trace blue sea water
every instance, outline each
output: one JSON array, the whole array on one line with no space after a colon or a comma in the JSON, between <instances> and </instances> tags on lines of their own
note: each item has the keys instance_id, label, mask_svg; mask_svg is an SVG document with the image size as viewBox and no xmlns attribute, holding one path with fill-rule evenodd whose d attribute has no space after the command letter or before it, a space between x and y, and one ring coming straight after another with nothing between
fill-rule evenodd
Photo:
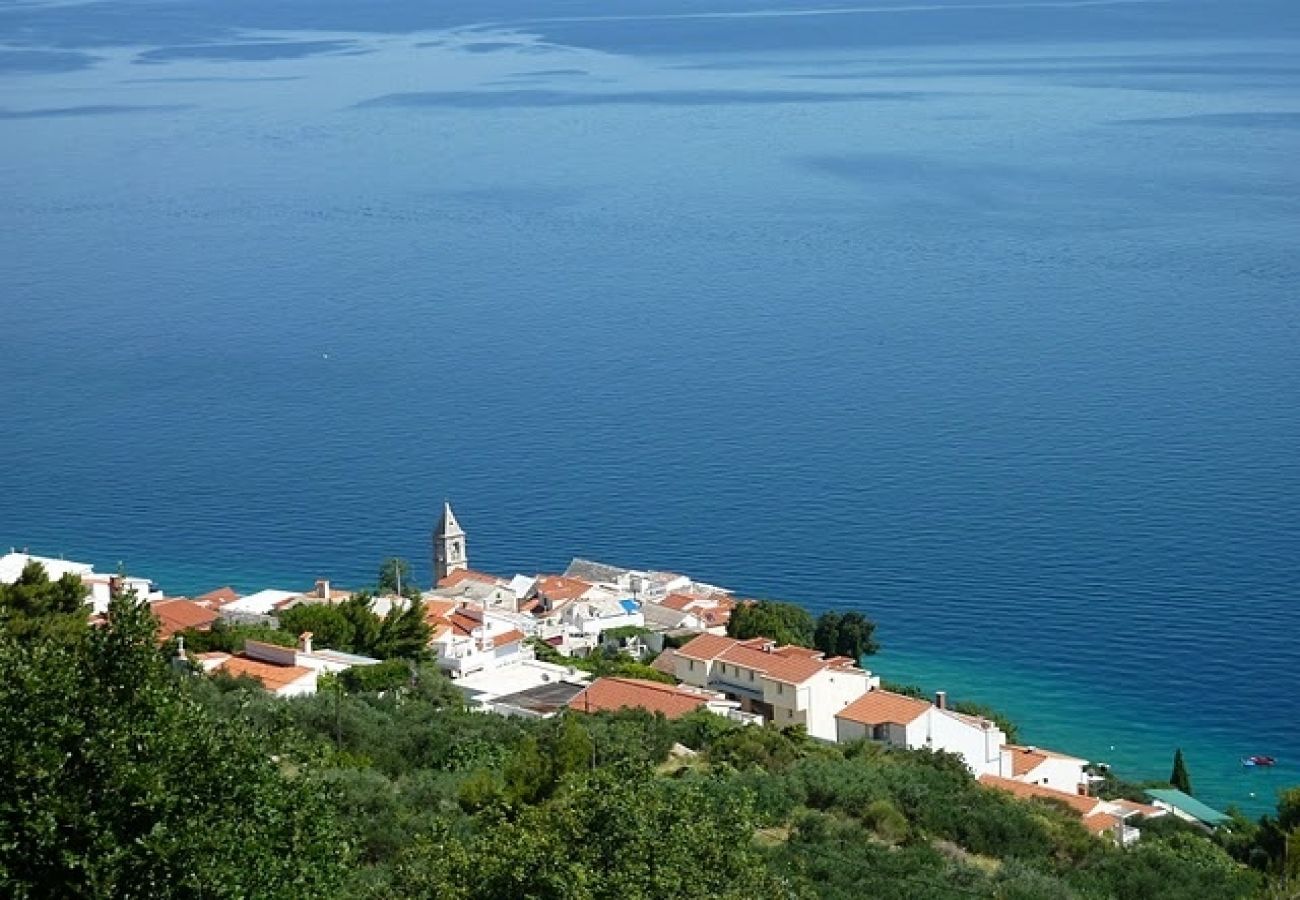
<instances>
[{"instance_id":1,"label":"blue sea water","mask_svg":"<svg viewBox=\"0 0 1300 900\"><path fill-rule=\"evenodd\" d=\"M1181 745L1202 798L1261 812L1300 771L1300 11L1291 0L887 0L770 5L724 0L494 0L484 3L109 0L93 3L7 2L0 18L0 541L151 575L171 592L369 581L381 557L405 554L428 579L427 534L442 498L454 500L476 567L504 573L562 569L571 555L680 570L750 593L869 612L886 647L876 671L1006 708L1030 741L1109 761L1131 778L1162 777ZM1275 754L1277 771L1243 771L1240 756Z\"/></svg>"}]
</instances>

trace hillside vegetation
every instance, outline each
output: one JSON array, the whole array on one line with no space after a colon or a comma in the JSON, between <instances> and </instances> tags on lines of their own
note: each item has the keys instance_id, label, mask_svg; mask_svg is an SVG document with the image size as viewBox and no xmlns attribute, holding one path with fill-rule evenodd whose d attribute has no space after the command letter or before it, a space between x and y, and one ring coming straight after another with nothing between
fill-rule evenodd
<instances>
[{"instance_id":1,"label":"hillside vegetation","mask_svg":"<svg viewBox=\"0 0 1300 900\"><path fill-rule=\"evenodd\" d=\"M918 752L886 752L873 745L825 746L796 731L738 726L704 712L673 722L638 711L529 721L465 711L452 684L429 666L413 666L400 685L378 692L340 682L314 697L276 701L242 682L195 677L159 654L149 613L128 598L117 598L103 628L33 628L30 604L20 634L0 629L0 894L11 897L165 897L560 898L1006 898L1283 898L1285 845L1300 846L1300 791L1293 791L1262 825L1241 821L1233 835L1217 840L1174 824L1152 825L1140 846L1127 852L1089 835L1065 810L1048 803L1027 803L979 786L954 757Z\"/></svg>"}]
</instances>

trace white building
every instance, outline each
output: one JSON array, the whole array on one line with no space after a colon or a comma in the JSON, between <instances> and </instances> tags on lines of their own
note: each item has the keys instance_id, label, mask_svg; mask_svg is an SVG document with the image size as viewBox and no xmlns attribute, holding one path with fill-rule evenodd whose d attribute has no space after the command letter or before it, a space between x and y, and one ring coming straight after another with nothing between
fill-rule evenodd
<instances>
[{"instance_id":1,"label":"white building","mask_svg":"<svg viewBox=\"0 0 1300 900\"><path fill-rule=\"evenodd\" d=\"M1039 747L1006 744L1003 749L1004 762L998 774L1029 784L1033 784L1068 793L1087 793L1089 784L1086 768L1089 761Z\"/></svg>"},{"instance_id":2,"label":"white building","mask_svg":"<svg viewBox=\"0 0 1300 900\"><path fill-rule=\"evenodd\" d=\"M223 618L238 619L242 618L272 616L277 612L295 603L300 602L303 596L302 592L278 589L265 589L242 597L221 607L220 611Z\"/></svg>"},{"instance_id":3,"label":"white building","mask_svg":"<svg viewBox=\"0 0 1300 900\"><path fill-rule=\"evenodd\" d=\"M743 711L755 713L781 727L800 725L812 736L829 741L837 740L835 715L865 693L878 685L880 681L845 657L826 658L819 651L793 646L779 646L763 637L743 641L704 633L675 651L675 676L685 683L719 692L740 703Z\"/></svg>"},{"instance_id":4,"label":"white building","mask_svg":"<svg viewBox=\"0 0 1300 900\"><path fill-rule=\"evenodd\" d=\"M286 647L248 639L241 654L215 652L199 654L197 658L203 670L210 673L219 671L234 677L250 677L261 683L264 689L278 697L306 696L317 692L319 674L324 673L338 673L354 667L379 664L380 660L333 650L312 648L312 633L304 633L300 638L298 647Z\"/></svg>"},{"instance_id":5,"label":"white building","mask_svg":"<svg viewBox=\"0 0 1300 900\"><path fill-rule=\"evenodd\" d=\"M609 630L624 627L644 627L645 619L640 606L634 599L607 597L584 597L568 605L560 615L560 621L583 635L596 637Z\"/></svg>"},{"instance_id":6,"label":"white building","mask_svg":"<svg viewBox=\"0 0 1300 900\"><path fill-rule=\"evenodd\" d=\"M125 592L134 592L138 599L149 602L163 600L163 595L149 579L130 576L121 576L95 573L91 564L52 558L34 556L24 552L13 551L0 558L0 583L11 584L17 581L28 564L34 562L42 566L50 580L57 580L68 574L79 577L88 590L92 614L102 614L107 611L114 582Z\"/></svg>"},{"instance_id":7,"label":"white building","mask_svg":"<svg viewBox=\"0 0 1300 900\"><path fill-rule=\"evenodd\" d=\"M840 742L868 739L899 747L943 751L959 755L975 775L1003 775L1003 748L1006 742L1004 733L990 720L954 712L946 708L946 699L941 692L936 703L876 688L858 698L851 704L836 714L836 740Z\"/></svg>"},{"instance_id":8,"label":"white building","mask_svg":"<svg viewBox=\"0 0 1300 900\"><path fill-rule=\"evenodd\" d=\"M438 666L455 678L477 671L515 664L533 657L532 649L525 645L525 633L508 617L471 606L462 606L453 601L426 601L426 614L433 631L429 647L436 653Z\"/></svg>"}]
</instances>

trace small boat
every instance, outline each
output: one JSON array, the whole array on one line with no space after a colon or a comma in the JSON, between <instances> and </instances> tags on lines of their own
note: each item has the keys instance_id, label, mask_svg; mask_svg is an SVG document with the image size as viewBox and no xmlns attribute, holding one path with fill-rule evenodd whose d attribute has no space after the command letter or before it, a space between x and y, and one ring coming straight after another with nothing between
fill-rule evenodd
<instances>
[{"instance_id":1,"label":"small boat","mask_svg":"<svg viewBox=\"0 0 1300 900\"><path fill-rule=\"evenodd\" d=\"M1252 767L1260 766L1263 767L1268 767L1276 765L1276 758L1265 755L1255 755L1241 759L1243 766Z\"/></svg>"}]
</instances>

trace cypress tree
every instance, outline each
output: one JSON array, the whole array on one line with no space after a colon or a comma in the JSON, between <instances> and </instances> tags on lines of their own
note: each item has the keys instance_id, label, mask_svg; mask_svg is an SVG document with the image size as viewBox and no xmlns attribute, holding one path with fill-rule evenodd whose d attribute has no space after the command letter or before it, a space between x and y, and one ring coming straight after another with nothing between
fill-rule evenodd
<instances>
[{"instance_id":1,"label":"cypress tree","mask_svg":"<svg viewBox=\"0 0 1300 900\"><path fill-rule=\"evenodd\" d=\"M1172 772L1169 780L1172 786L1188 795L1192 794L1190 778L1181 749L1179 747L1175 753Z\"/></svg>"}]
</instances>

